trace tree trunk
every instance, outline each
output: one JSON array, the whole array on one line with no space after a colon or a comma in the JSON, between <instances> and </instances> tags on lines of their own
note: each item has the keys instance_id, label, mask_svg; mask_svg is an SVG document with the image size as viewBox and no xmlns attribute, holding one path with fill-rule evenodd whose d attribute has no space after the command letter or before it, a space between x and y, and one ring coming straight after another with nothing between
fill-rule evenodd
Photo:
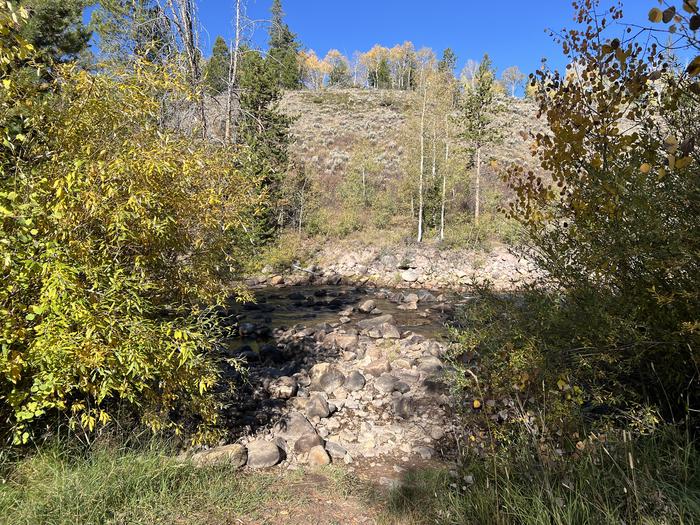
<instances>
[{"instance_id":1,"label":"tree trunk","mask_svg":"<svg viewBox=\"0 0 700 525\"><path fill-rule=\"evenodd\" d=\"M236 0L235 14L236 18L235 25L235 36L233 49L230 53L230 58L228 78L228 84L226 106L226 113L225 142L232 143L236 141L233 120L233 101L237 79L238 60L240 45L240 24L241 0Z\"/></svg>"},{"instance_id":2,"label":"tree trunk","mask_svg":"<svg viewBox=\"0 0 700 525\"><path fill-rule=\"evenodd\" d=\"M480 214L480 188L481 166L481 146L479 145L476 149L476 167L475 190L475 223L479 224L478 223Z\"/></svg>"},{"instance_id":3,"label":"tree trunk","mask_svg":"<svg viewBox=\"0 0 700 525\"><path fill-rule=\"evenodd\" d=\"M424 205L423 198L424 173L425 165L425 118L427 102L427 86L423 86L424 91L423 96L422 108L420 126L420 162L419 185L419 196L418 219L418 230L417 241L422 243L423 237L423 209Z\"/></svg>"},{"instance_id":4,"label":"tree trunk","mask_svg":"<svg viewBox=\"0 0 700 525\"><path fill-rule=\"evenodd\" d=\"M445 165L442 171L442 188L441 209L440 232L440 241L444 240L445 224L446 194L446 176L448 167L449 155L449 115L446 115L445 120Z\"/></svg>"}]
</instances>

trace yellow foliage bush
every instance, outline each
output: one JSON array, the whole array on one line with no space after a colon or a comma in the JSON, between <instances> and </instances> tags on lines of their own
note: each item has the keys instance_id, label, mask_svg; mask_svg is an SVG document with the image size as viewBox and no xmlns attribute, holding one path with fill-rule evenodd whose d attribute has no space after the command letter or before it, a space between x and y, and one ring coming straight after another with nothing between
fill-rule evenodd
<instances>
[{"instance_id":1,"label":"yellow foliage bush","mask_svg":"<svg viewBox=\"0 0 700 525\"><path fill-rule=\"evenodd\" d=\"M248 238L265 205L265 195L257 178L246 172L245 151L236 152L186 140L165 129L162 96L191 97L177 75L145 63L122 75L93 74L67 66L51 68L51 80L42 72L29 82L25 71L39 71L27 61L31 52L16 35L19 18L7 7L0 7L0 56L3 60L0 126L4 140L0 153L0 269L3 285L0 289L0 416L17 444L31 438L31 424L56 410L70 415L71 423L90 431L113 418L117 405L129 408L153 429L183 430L183 421L195 421L203 433L216 422L216 406L208 393L218 377L210 352L220 333L215 319L205 304L214 304L246 257ZM25 78L22 90L12 91L20 78Z\"/></svg>"}]
</instances>

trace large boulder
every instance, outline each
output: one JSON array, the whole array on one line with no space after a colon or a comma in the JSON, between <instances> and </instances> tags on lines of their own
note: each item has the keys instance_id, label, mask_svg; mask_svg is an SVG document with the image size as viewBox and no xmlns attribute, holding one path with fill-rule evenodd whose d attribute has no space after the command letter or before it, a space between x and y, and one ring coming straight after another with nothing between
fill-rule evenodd
<instances>
[{"instance_id":1,"label":"large boulder","mask_svg":"<svg viewBox=\"0 0 700 525\"><path fill-rule=\"evenodd\" d=\"M390 314L382 315L366 319L357 322L357 327L363 330L369 330L373 328L378 327L385 323L394 324L394 317Z\"/></svg>"},{"instance_id":2,"label":"large boulder","mask_svg":"<svg viewBox=\"0 0 700 525\"><path fill-rule=\"evenodd\" d=\"M419 275L417 271L409 269L409 270L404 271L401 273L401 277L403 281L410 283L413 283L419 280Z\"/></svg>"},{"instance_id":3,"label":"large boulder","mask_svg":"<svg viewBox=\"0 0 700 525\"><path fill-rule=\"evenodd\" d=\"M311 376L312 382L310 386L311 390L322 391L330 393L344 385L345 380L345 376L339 368L324 362L323 364L314 366L311 371Z\"/></svg>"},{"instance_id":4,"label":"large boulder","mask_svg":"<svg viewBox=\"0 0 700 525\"><path fill-rule=\"evenodd\" d=\"M274 430L275 434L290 442L294 442L303 435L309 433L315 433L315 429L305 416L298 412L293 412L276 423Z\"/></svg>"},{"instance_id":5,"label":"large boulder","mask_svg":"<svg viewBox=\"0 0 700 525\"><path fill-rule=\"evenodd\" d=\"M344 387L347 391L352 392L358 391L363 389L366 383L365 377L358 371L353 371L347 376L346 381Z\"/></svg>"},{"instance_id":6,"label":"large boulder","mask_svg":"<svg viewBox=\"0 0 700 525\"><path fill-rule=\"evenodd\" d=\"M306 404L305 412L307 417L311 418L314 417L325 418L329 416L330 410L327 401L320 394L315 394L310 397Z\"/></svg>"},{"instance_id":7,"label":"large boulder","mask_svg":"<svg viewBox=\"0 0 700 525\"><path fill-rule=\"evenodd\" d=\"M257 469L271 467L277 464L281 458L280 448L273 442L261 440L257 440L248 444L247 451L248 453L247 464L250 468Z\"/></svg>"},{"instance_id":8,"label":"large boulder","mask_svg":"<svg viewBox=\"0 0 700 525\"><path fill-rule=\"evenodd\" d=\"M194 464L198 466L227 464L236 469L244 466L247 461L247 450L243 445L237 444L232 444L214 448L194 454L191 459Z\"/></svg>"},{"instance_id":9,"label":"large boulder","mask_svg":"<svg viewBox=\"0 0 700 525\"><path fill-rule=\"evenodd\" d=\"M313 448L317 446L322 446L326 443L323 439L315 433L309 433L302 436L295 442L294 447L294 451L299 454L307 453Z\"/></svg>"},{"instance_id":10,"label":"large boulder","mask_svg":"<svg viewBox=\"0 0 700 525\"><path fill-rule=\"evenodd\" d=\"M308 461L311 466L322 466L327 465L331 463L331 459L329 455L323 446L319 445L312 448L309 452Z\"/></svg>"}]
</instances>

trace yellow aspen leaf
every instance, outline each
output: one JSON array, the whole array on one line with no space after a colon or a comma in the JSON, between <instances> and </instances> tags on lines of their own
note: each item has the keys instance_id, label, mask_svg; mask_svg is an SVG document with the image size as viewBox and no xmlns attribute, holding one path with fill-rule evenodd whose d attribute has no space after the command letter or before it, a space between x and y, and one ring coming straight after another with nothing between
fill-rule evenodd
<instances>
[{"instance_id":1,"label":"yellow aspen leaf","mask_svg":"<svg viewBox=\"0 0 700 525\"><path fill-rule=\"evenodd\" d=\"M696 76L700 75L700 56L698 56L689 64L686 70L686 73L691 76Z\"/></svg>"},{"instance_id":2,"label":"yellow aspen leaf","mask_svg":"<svg viewBox=\"0 0 700 525\"><path fill-rule=\"evenodd\" d=\"M663 12L658 8L652 8L649 13L648 17L650 21L654 23L658 23L662 22L663 18Z\"/></svg>"},{"instance_id":3,"label":"yellow aspen leaf","mask_svg":"<svg viewBox=\"0 0 700 525\"><path fill-rule=\"evenodd\" d=\"M683 3L683 8L686 12L691 13L697 13L698 9L697 4L697 0L684 0Z\"/></svg>"},{"instance_id":4,"label":"yellow aspen leaf","mask_svg":"<svg viewBox=\"0 0 700 525\"><path fill-rule=\"evenodd\" d=\"M479 409L481 406L482 405L480 400L476 399L473 402L473 408L475 409Z\"/></svg>"},{"instance_id":5,"label":"yellow aspen leaf","mask_svg":"<svg viewBox=\"0 0 700 525\"><path fill-rule=\"evenodd\" d=\"M647 163L643 163L640 167L640 169L641 173L646 174L648 174L651 170L651 165Z\"/></svg>"},{"instance_id":6,"label":"yellow aspen leaf","mask_svg":"<svg viewBox=\"0 0 700 525\"><path fill-rule=\"evenodd\" d=\"M692 157L681 157L683 158L676 159L675 164L676 169L683 169L689 166L692 162Z\"/></svg>"}]
</instances>

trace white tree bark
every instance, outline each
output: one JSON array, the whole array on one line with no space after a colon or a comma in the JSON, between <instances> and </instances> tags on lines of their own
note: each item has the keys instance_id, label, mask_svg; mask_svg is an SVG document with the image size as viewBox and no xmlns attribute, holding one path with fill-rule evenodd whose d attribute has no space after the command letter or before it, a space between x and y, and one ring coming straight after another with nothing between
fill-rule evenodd
<instances>
[{"instance_id":1,"label":"white tree bark","mask_svg":"<svg viewBox=\"0 0 700 525\"><path fill-rule=\"evenodd\" d=\"M425 119L427 103L427 86L423 85L423 96L421 116L420 127L420 162L419 185L418 228L417 242L422 242L423 238L423 210L424 206L423 191L424 181L425 159Z\"/></svg>"},{"instance_id":2,"label":"white tree bark","mask_svg":"<svg viewBox=\"0 0 700 525\"><path fill-rule=\"evenodd\" d=\"M225 138L225 143L231 143L236 141L235 132L235 128L233 120L233 100L236 93L237 75L239 55L241 30L240 26L241 8L241 0L236 0L235 5L235 33L233 49L230 52L226 107L226 115Z\"/></svg>"},{"instance_id":3,"label":"white tree bark","mask_svg":"<svg viewBox=\"0 0 700 525\"><path fill-rule=\"evenodd\" d=\"M480 214L480 189L481 167L481 145L478 145L476 149L476 166L475 189L475 223L478 223Z\"/></svg>"}]
</instances>

